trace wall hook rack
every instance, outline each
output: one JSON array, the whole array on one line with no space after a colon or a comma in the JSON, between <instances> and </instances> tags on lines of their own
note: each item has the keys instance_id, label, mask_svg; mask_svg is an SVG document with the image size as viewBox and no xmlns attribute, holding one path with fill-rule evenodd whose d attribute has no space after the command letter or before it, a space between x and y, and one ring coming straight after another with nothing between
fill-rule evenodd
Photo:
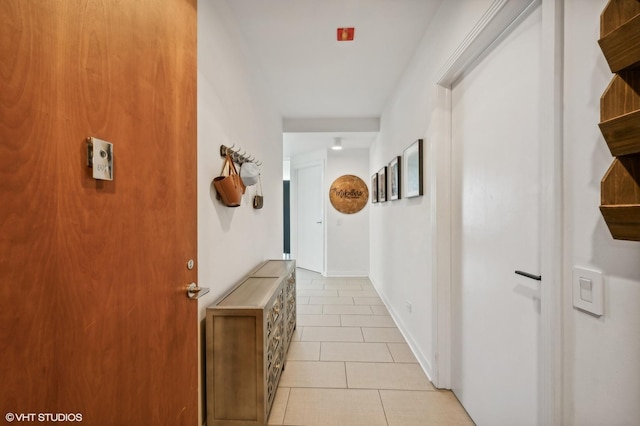
<instances>
[{"instance_id":1,"label":"wall hook rack","mask_svg":"<svg viewBox=\"0 0 640 426\"><path fill-rule=\"evenodd\" d=\"M235 145L234 143L230 148L224 145L220 145L220 153L221 157L226 157L226 155L230 155L233 161L239 164L248 163L246 162L254 163L258 166L262 166L262 162L257 160L253 155L247 155L246 151L241 148L234 149Z\"/></svg>"}]
</instances>

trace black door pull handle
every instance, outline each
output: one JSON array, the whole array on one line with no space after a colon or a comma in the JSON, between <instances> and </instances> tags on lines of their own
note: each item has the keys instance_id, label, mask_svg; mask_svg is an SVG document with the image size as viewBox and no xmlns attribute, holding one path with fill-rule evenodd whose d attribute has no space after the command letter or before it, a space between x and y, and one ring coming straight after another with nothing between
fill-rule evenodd
<instances>
[{"instance_id":1,"label":"black door pull handle","mask_svg":"<svg viewBox=\"0 0 640 426\"><path fill-rule=\"evenodd\" d=\"M521 275L534 280L541 281L541 275L534 275L523 271L517 270L514 272L519 275Z\"/></svg>"}]
</instances>

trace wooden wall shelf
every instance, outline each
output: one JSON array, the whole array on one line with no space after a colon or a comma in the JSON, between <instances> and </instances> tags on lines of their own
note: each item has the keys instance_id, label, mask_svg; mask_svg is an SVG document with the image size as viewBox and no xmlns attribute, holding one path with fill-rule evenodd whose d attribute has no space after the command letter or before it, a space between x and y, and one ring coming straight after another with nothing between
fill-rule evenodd
<instances>
[{"instance_id":1,"label":"wooden wall shelf","mask_svg":"<svg viewBox=\"0 0 640 426\"><path fill-rule=\"evenodd\" d=\"M615 239L640 241L640 154L617 157L601 181L601 204L600 209L612 235Z\"/></svg>"},{"instance_id":2,"label":"wooden wall shelf","mask_svg":"<svg viewBox=\"0 0 640 426\"><path fill-rule=\"evenodd\" d=\"M601 200L600 211L614 239L640 241L640 0L609 0L601 15L599 44L612 71L616 74L601 97L599 126L612 155L616 157L601 182Z\"/></svg>"},{"instance_id":3,"label":"wooden wall shelf","mask_svg":"<svg viewBox=\"0 0 640 426\"><path fill-rule=\"evenodd\" d=\"M598 42L612 72L615 73L627 69L635 68L640 66L640 2L636 0L610 0L601 15L601 33Z\"/></svg>"},{"instance_id":4,"label":"wooden wall shelf","mask_svg":"<svg viewBox=\"0 0 640 426\"><path fill-rule=\"evenodd\" d=\"M635 71L624 71L614 76L601 98L601 120L599 126L613 156L640 153L640 70Z\"/></svg>"}]
</instances>

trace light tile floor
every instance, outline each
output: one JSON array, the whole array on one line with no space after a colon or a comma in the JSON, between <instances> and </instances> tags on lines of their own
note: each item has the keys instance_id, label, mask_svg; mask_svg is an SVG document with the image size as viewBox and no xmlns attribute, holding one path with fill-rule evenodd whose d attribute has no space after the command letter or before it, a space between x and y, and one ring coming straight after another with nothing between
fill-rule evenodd
<instances>
[{"instance_id":1,"label":"light tile floor","mask_svg":"<svg viewBox=\"0 0 640 426\"><path fill-rule=\"evenodd\" d=\"M297 292L298 306L297 329L293 337L269 420L270 425L322 426L383 425L391 426L468 425L474 424L452 393L435 389L430 383L369 280L365 278L329 278L301 269L297 269Z\"/></svg>"}]
</instances>

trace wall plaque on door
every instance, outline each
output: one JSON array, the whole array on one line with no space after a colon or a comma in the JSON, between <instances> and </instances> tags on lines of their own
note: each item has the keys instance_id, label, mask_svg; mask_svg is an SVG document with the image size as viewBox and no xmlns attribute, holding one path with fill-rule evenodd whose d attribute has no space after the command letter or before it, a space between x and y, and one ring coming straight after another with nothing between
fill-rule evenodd
<instances>
[{"instance_id":1,"label":"wall plaque on door","mask_svg":"<svg viewBox=\"0 0 640 426\"><path fill-rule=\"evenodd\" d=\"M343 175L335 180L331 185L329 197L331 203L336 210L346 214L352 214L358 212L367 204L369 195L368 188L365 182L357 176L351 175Z\"/></svg>"}]
</instances>

